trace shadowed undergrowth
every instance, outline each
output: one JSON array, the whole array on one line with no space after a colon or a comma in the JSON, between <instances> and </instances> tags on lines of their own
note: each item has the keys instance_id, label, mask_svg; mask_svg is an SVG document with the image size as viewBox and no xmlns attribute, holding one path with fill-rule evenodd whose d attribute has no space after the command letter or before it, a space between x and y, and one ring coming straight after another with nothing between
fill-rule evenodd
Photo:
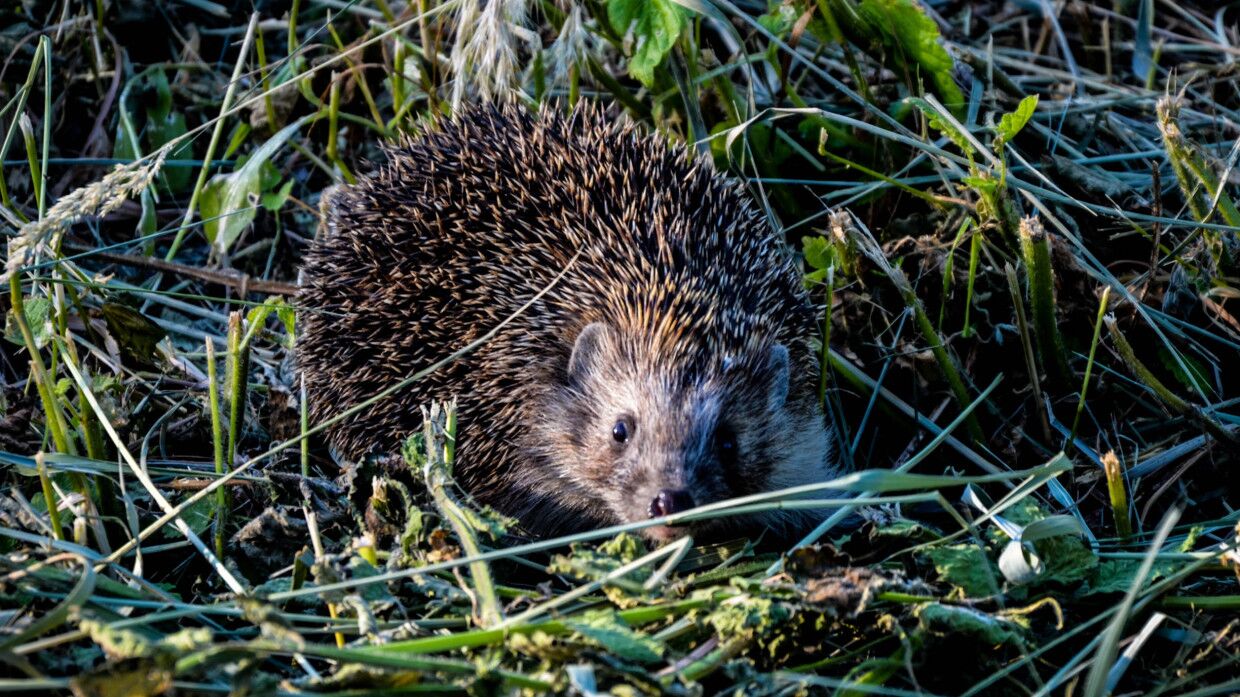
<instances>
[{"instance_id":1,"label":"shadowed undergrowth","mask_svg":"<svg viewBox=\"0 0 1240 697\"><path fill-rule=\"evenodd\" d=\"M1226 694L1240 691L1237 476L1240 435L1240 211L1235 203L1240 155L1239 9L1164 0L1043 2L870 0L418 0L130 3L29 1L0 7L0 227L9 242L0 429L0 691L91 695L508 693L525 690L589 694ZM632 526L535 541L452 486L455 407L429 404L424 432L410 436L402 465L335 462L306 414L290 348L298 330L297 263L316 233L320 193L365 174L381 146L462 105L492 98L560 110L590 99L683 143L745 182L803 262L806 282L824 316L821 387L848 474L794 500L784 491L707 506L679 517L719 517L794 505L834 510L804 540L754 539L648 548Z\"/></svg>"}]
</instances>

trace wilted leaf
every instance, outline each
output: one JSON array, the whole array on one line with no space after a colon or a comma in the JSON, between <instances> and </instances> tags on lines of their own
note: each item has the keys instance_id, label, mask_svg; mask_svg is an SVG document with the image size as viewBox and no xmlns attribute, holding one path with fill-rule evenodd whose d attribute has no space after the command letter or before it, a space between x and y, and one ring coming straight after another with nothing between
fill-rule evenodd
<instances>
[{"instance_id":1,"label":"wilted leaf","mask_svg":"<svg viewBox=\"0 0 1240 697\"><path fill-rule=\"evenodd\" d=\"M150 364L156 353L156 344L166 336L165 331L142 313L127 306L117 303L104 303L102 310L109 331L116 340L121 350L128 358L143 364Z\"/></svg>"},{"instance_id":2,"label":"wilted leaf","mask_svg":"<svg viewBox=\"0 0 1240 697\"><path fill-rule=\"evenodd\" d=\"M135 669L113 672L104 667L103 672L93 673L74 677L71 682L73 694L94 697L152 697L168 694L172 687L173 672L166 668L158 668L154 666L141 666Z\"/></svg>"}]
</instances>

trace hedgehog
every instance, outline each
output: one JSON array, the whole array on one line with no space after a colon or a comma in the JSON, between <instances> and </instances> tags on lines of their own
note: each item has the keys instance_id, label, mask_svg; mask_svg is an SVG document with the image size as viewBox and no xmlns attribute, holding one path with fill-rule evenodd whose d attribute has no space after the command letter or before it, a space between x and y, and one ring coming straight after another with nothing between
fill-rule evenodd
<instances>
[{"instance_id":1,"label":"hedgehog","mask_svg":"<svg viewBox=\"0 0 1240 697\"><path fill-rule=\"evenodd\" d=\"M526 534L544 536L648 520L731 498L826 480L832 475L831 434L818 393L817 317L792 252L738 182L715 171L712 163L591 105L565 110L475 106L386 149L387 161L355 184L335 189L323 200L324 225L304 260L300 301L304 323L296 349L313 419L321 422L494 332L481 346L326 430L334 456L348 460L399 453L402 442L421 428L422 407L435 400L457 399L459 413L454 478L478 501L518 520ZM803 514L781 513L758 519L721 519L684 526L650 525L643 534L656 541L754 524L784 528L806 523Z\"/></svg>"}]
</instances>

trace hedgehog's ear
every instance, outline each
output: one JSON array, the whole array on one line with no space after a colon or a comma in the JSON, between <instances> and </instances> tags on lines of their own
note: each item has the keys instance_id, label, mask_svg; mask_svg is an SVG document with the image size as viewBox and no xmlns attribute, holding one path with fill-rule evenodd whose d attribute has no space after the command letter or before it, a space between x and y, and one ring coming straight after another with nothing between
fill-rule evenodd
<instances>
[{"instance_id":1,"label":"hedgehog's ear","mask_svg":"<svg viewBox=\"0 0 1240 697\"><path fill-rule=\"evenodd\" d=\"M580 383L593 368L604 348L610 340L611 330L609 326L602 322L593 322L585 327L578 336L574 344L568 363L567 373L569 381L573 383Z\"/></svg>"},{"instance_id":2,"label":"hedgehog's ear","mask_svg":"<svg viewBox=\"0 0 1240 697\"><path fill-rule=\"evenodd\" d=\"M789 390L790 370L790 361L788 349L782 344L776 344L771 347L768 357L767 371L768 379L768 407L770 411L774 411L782 407L787 398Z\"/></svg>"}]
</instances>

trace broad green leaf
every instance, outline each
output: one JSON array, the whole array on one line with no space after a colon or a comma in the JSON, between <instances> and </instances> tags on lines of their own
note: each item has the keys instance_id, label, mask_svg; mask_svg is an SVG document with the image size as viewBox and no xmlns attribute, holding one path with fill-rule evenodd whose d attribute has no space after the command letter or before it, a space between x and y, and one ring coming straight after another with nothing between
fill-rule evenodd
<instances>
[{"instance_id":1,"label":"broad green leaf","mask_svg":"<svg viewBox=\"0 0 1240 697\"><path fill-rule=\"evenodd\" d=\"M713 627L719 636L728 638L739 637L755 638L767 635L792 617L794 611L788 605L765 597L746 594L734 598L728 603L719 605L706 616L705 621Z\"/></svg>"},{"instance_id":2,"label":"broad green leaf","mask_svg":"<svg viewBox=\"0 0 1240 697\"><path fill-rule=\"evenodd\" d=\"M1030 542L1065 535L1084 536L1084 532L1080 524L1075 518L1065 515L1054 515L1034 521L1025 526L1021 535L1021 539L1026 542Z\"/></svg>"},{"instance_id":3,"label":"broad green leaf","mask_svg":"<svg viewBox=\"0 0 1240 697\"><path fill-rule=\"evenodd\" d=\"M113 157L119 160L128 161L136 159L132 141L131 141L122 121L117 119L116 134L113 140L113 149L112 153Z\"/></svg>"},{"instance_id":4,"label":"broad green leaf","mask_svg":"<svg viewBox=\"0 0 1240 697\"><path fill-rule=\"evenodd\" d=\"M780 3L772 6L766 14L760 15L757 19L760 25L776 37L783 38L791 31L798 18L797 8L788 3Z\"/></svg>"},{"instance_id":5,"label":"broad green leaf","mask_svg":"<svg viewBox=\"0 0 1240 697\"><path fill-rule=\"evenodd\" d=\"M1093 571L1088 582L1077 593L1078 597L1096 594L1123 593L1129 590L1141 565L1140 560L1132 559L1102 560ZM1147 582L1152 582L1164 577L1176 567L1172 562L1156 562Z\"/></svg>"},{"instance_id":6,"label":"broad green leaf","mask_svg":"<svg viewBox=\"0 0 1240 697\"><path fill-rule=\"evenodd\" d=\"M231 174L220 174L213 177L202 192L201 208L205 232L209 241L221 253L225 253L255 219L265 176L270 178L270 171L264 171L264 165L287 140L293 136L310 115L283 128L250 155L244 164Z\"/></svg>"},{"instance_id":7,"label":"broad green leaf","mask_svg":"<svg viewBox=\"0 0 1240 697\"><path fill-rule=\"evenodd\" d=\"M172 96L170 87L164 70L157 69L143 74L140 84L139 94L143 104L148 123L165 121L171 113L172 103Z\"/></svg>"},{"instance_id":8,"label":"broad green leaf","mask_svg":"<svg viewBox=\"0 0 1240 697\"><path fill-rule=\"evenodd\" d=\"M285 335L284 342L287 347L292 348L296 337L296 310L291 306L286 303L281 303L277 308L277 315L284 327L285 331Z\"/></svg>"},{"instance_id":9,"label":"broad green leaf","mask_svg":"<svg viewBox=\"0 0 1240 697\"><path fill-rule=\"evenodd\" d=\"M1011 141L1025 126L1029 121L1034 113L1038 104L1037 94L1024 97L1013 112L1003 115L1000 119L997 129L997 135L995 143L996 148L1007 142Z\"/></svg>"},{"instance_id":10,"label":"broad green leaf","mask_svg":"<svg viewBox=\"0 0 1240 697\"><path fill-rule=\"evenodd\" d=\"M211 498L204 498L187 507L182 514L181 517L195 534L202 534L207 530L214 520L217 512L216 502ZM174 526L168 526L164 528L173 532L173 536L180 536L179 530Z\"/></svg>"},{"instance_id":11,"label":"broad green leaf","mask_svg":"<svg viewBox=\"0 0 1240 697\"><path fill-rule=\"evenodd\" d=\"M628 68L631 75L648 87L653 86L655 70L671 50L685 23L686 13L681 6L669 0L611 0L608 5L608 18L614 29L623 36L632 30L634 39L634 47Z\"/></svg>"}]
</instances>

